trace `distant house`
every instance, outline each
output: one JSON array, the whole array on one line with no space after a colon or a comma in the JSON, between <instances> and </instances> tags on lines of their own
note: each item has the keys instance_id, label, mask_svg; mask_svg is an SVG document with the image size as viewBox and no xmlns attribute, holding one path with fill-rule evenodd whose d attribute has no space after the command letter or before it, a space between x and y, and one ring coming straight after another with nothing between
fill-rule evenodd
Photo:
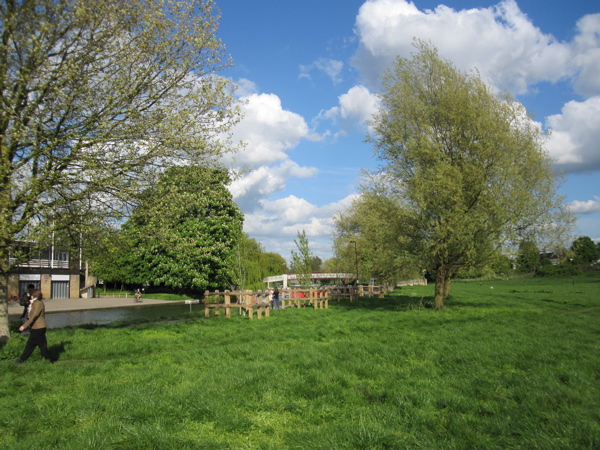
<instances>
[{"instance_id":1,"label":"distant house","mask_svg":"<svg viewBox=\"0 0 600 450\"><path fill-rule=\"evenodd\" d=\"M8 296L13 299L20 296L26 291L29 284L33 284L37 288L41 289L44 297L48 299L57 298L78 298L82 296L86 297L92 294L85 288L91 284L88 279L87 271L78 257L72 258L68 249L52 246L36 251L33 244L25 242L17 242L11 251L9 257L9 264L13 264L17 261L14 257L17 253L21 255L27 255L28 261L17 264L9 273L8 280Z\"/></svg>"},{"instance_id":2,"label":"distant house","mask_svg":"<svg viewBox=\"0 0 600 450\"><path fill-rule=\"evenodd\" d=\"M553 265L557 265L560 263L560 259L558 254L554 252L550 251L540 251L540 262L543 260L550 260L551 264Z\"/></svg>"}]
</instances>

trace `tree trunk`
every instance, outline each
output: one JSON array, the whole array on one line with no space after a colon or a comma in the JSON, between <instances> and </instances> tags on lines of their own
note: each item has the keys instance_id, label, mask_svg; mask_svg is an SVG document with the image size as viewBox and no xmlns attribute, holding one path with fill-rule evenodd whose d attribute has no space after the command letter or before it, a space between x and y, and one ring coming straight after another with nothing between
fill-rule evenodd
<instances>
[{"instance_id":1,"label":"tree trunk","mask_svg":"<svg viewBox=\"0 0 600 450\"><path fill-rule=\"evenodd\" d=\"M436 270L435 291L434 302L434 306L436 310L440 310L444 308L444 301L447 287L449 290L449 284L448 273L447 269L445 265L440 265ZM445 285L448 281L448 286Z\"/></svg>"},{"instance_id":2,"label":"tree trunk","mask_svg":"<svg viewBox=\"0 0 600 450\"><path fill-rule=\"evenodd\" d=\"M10 339L10 334L8 312L8 283L9 261L9 246L11 242L8 230L8 224L11 216L8 209L0 206L0 345ZM4 194L0 200L5 206L7 201L5 196ZM1 189L5 189L6 185L4 183ZM10 188L6 190L10 193Z\"/></svg>"},{"instance_id":3,"label":"tree trunk","mask_svg":"<svg viewBox=\"0 0 600 450\"><path fill-rule=\"evenodd\" d=\"M444 283L444 293L443 291L444 296L444 300L447 299L450 293L451 281L452 278L448 272L447 270L446 275L446 277Z\"/></svg>"},{"instance_id":4,"label":"tree trunk","mask_svg":"<svg viewBox=\"0 0 600 450\"><path fill-rule=\"evenodd\" d=\"M5 267L2 266L0 276L0 344L7 342L10 338L10 334L8 312L8 275L6 275ZM8 263L8 255L3 255L8 252L0 251L0 258L6 256L6 264ZM5 264L0 264L4 266Z\"/></svg>"}]
</instances>

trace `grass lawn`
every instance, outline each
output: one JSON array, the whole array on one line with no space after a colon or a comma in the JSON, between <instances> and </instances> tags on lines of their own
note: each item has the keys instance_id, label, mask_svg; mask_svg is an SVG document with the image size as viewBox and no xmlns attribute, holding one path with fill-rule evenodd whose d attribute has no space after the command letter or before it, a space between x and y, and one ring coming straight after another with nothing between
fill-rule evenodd
<instances>
[{"instance_id":1,"label":"grass lawn","mask_svg":"<svg viewBox=\"0 0 600 450\"><path fill-rule=\"evenodd\" d=\"M595 449L600 448L600 276L598 272L570 278L454 283L445 311L438 312L421 306L431 301L434 286L401 288L384 299L365 299L355 303L332 302L328 310L290 308L272 312L270 317L251 321L240 316L203 318L198 315L186 321L57 329L48 331L49 345L58 359L53 365L40 360L38 349L25 365L12 364L25 346L25 338L16 335L0 352L0 448L131 449L356 449L412 448L438 449Z\"/></svg>"}]
</instances>

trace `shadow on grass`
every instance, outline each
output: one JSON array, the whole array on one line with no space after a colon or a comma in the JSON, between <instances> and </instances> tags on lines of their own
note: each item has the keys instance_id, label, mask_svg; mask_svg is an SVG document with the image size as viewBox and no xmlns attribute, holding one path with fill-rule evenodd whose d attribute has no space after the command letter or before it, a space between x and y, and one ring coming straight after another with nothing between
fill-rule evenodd
<instances>
[{"instance_id":1,"label":"shadow on grass","mask_svg":"<svg viewBox=\"0 0 600 450\"><path fill-rule=\"evenodd\" d=\"M58 344L55 344L48 347L48 351L49 351L51 361L55 362L59 360L62 353L63 354L66 350L66 346L72 343L72 341L62 341Z\"/></svg>"},{"instance_id":2,"label":"shadow on grass","mask_svg":"<svg viewBox=\"0 0 600 450\"><path fill-rule=\"evenodd\" d=\"M143 327L147 325L152 325L168 323L173 323L194 320L201 316L199 315L195 315L189 316L163 317L148 319L133 319L129 320L112 322L104 324L98 324L90 323L88 324L72 325L62 329L81 329L85 330L108 329L123 329L128 328Z\"/></svg>"},{"instance_id":3,"label":"shadow on grass","mask_svg":"<svg viewBox=\"0 0 600 450\"><path fill-rule=\"evenodd\" d=\"M348 300L341 300L339 303L335 300L330 300L330 305L336 305L348 309L358 309L397 311L405 311L423 309L427 309L434 310L434 296L420 296L396 294L391 293L383 298L371 297L362 297L353 303ZM489 308L494 306L492 302L462 300L451 295L444 301L445 308Z\"/></svg>"},{"instance_id":4,"label":"shadow on grass","mask_svg":"<svg viewBox=\"0 0 600 450\"><path fill-rule=\"evenodd\" d=\"M382 298L374 297L360 297L357 301L351 302L345 299L338 302L337 300L330 300L330 305L338 306L347 309L387 310L388 311L405 311L417 309L432 309L434 304L432 296L392 295Z\"/></svg>"}]
</instances>

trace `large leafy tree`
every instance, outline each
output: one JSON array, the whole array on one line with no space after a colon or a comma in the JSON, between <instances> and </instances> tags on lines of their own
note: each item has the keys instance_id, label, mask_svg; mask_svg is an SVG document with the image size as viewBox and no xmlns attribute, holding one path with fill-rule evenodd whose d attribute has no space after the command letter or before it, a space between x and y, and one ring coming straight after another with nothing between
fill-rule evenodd
<instances>
[{"instance_id":1,"label":"large leafy tree","mask_svg":"<svg viewBox=\"0 0 600 450\"><path fill-rule=\"evenodd\" d=\"M242 232L243 217L226 186L229 181L228 173L223 169L216 169L198 166L176 167L167 170L157 185L144 191L140 202L123 228L128 243L125 258L128 282L168 287L188 293L199 293L207 289L224 289L240 283L235 274L236 260L236 245Z\"/></svg>"},{"instance_id":2,"label":"large leafy tree","mask_svg":"<svg viewBox=\"0 0 600 450\"><path fill-rule=\"evenodd\" d=\"M374 143L377 156L385 163L383 169L394 177L398 190L406 200L402 232L409 240L411 252L420 257L428 270L435 275L435 308L442 309L449 292L451 279L460 268L481 267L488 264L504 241L516 242L522 234L534 235L554 219L552 213L561 209L562 201L556 194L556 181L549 158L543 146L544 136L530 119L523 106L506 94L498 94L483 82L477 72L465 73L441 58L435 48L423 41L415 41L416 53L410 58L398 58L383 78L380 112L375 116L370 141Z\"/></svg>"},{"instance_id":3,"label":"large leafy tree","mask_svg":"<svg viewBox=\"0 0 600 450\"><path fill-rule=\"evenodd\" d=\"M0 0L0 340L9 338L6 296L6 283L9 266L8 250L15 238L42 243L53 229L84 228L88 216L112 215L117 221L128 203L142 187L152 182L161 167L179 163L197 164L218 157L228 146L226 133L237 117L229 81L215 75L230 64L223 56L223 47L216 35L218 16L212 0L193 0L182 2L133 0L116 3L110 0Z\"/></svg>"},{"instance_id":4,"label":"large leafy tree","mask_svg":"<svg viewBox=\"0 0 600 450\"><path fill-rule=\"evenodd\" d=\"M589 264L598 261L599 257L599 253L598 248L591 238L587 236L582 236L574 240L571 247L571 249L574 255L574 262L578 264Z\"/></svg>"}]
</instances>

